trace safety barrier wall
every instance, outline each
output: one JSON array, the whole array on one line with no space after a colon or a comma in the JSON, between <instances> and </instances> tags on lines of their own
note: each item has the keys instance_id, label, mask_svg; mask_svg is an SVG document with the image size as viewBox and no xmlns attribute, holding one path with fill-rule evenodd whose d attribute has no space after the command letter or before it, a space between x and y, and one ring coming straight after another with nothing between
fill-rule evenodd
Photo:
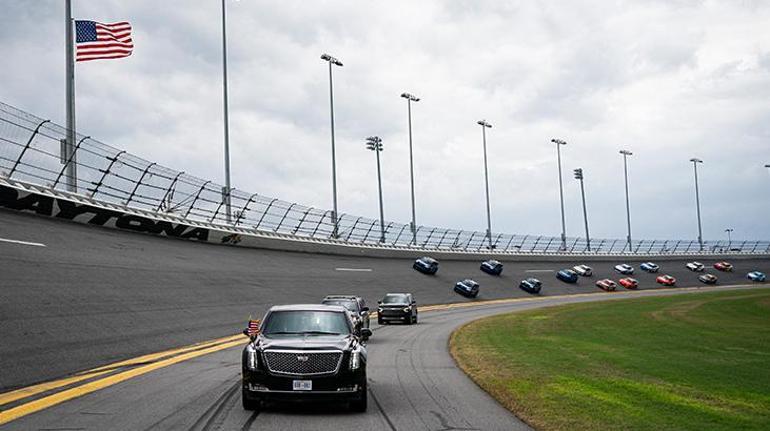
<instances>
[{"instance_id":1,"label":"safety barrier wall","mask_svg":"<svg viewBox=\"0 0 770 431\"><path fill-rule=\"evenodd\" d=\"M282 237L375 248L403 248L415 250L494 254L669 255L713 254L770 254L770 241L705 241L702 249L696 240L634 240L629 248L627 240L591 238L590 250L585 238L568 238L564 248L560 237L513 234L493 234L491 250L486 232L421 226L417 226L417 240L414 244L411 225L385 221L385 239L381 242L380 221L347 214L339 214L336 233L331 211L309 207L254 193L250 194L234 189L227 194L223 186L148 161L83 135L76 136L73 151L67 151L63 144L67 130L61 126L0 102L0 174L7 182L38 186L60 195L104 204L127 211L137 211L159 219L233 232L278 235ZM226 210L228 198L233 212L229 216ZM71 168L77 169L77 177L69 175Z\"/></svg>"}]
</instances>

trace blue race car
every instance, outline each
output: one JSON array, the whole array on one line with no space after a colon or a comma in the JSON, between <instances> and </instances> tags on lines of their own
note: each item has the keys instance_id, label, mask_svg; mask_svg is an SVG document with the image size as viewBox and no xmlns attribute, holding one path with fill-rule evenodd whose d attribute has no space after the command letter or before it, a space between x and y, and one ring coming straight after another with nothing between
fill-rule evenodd
<instances>
[{"instance_id":1,"label":"blue race car","mask_svg":"<svg viewBox=\"0 0 770 431\"><path fill-rule=\"evenodd\" d=\"M430 275L435 275L439 268L439 263L434 259L430 257L421 257L414 262L413 267L416 270L422 273Z\"/></svg>"},{"instance_id":2,"label":"blue race car","mask_svg":"<svg viewBox=\"0 0 770 431\"><path fill-rule=\"evenodd\" d=\"M503 270L503 264L496 260L488 260L481 263L480 269L485 272L491 275L496 275L496 276L501 274Z\"/></svg>"},{"instance_id":3,"label":"blue race car","mask_svg":"<svg viewBox=\"0 0 770 431\"><path fill-rule=\"evenodd\" d=\"M752 271L747 274L747 278L752 281L757 282L762 282L766 281L766 276L763 272L757 271Z\"/></svg>"},{"instance_id":4,"label":"blue race car","mask_svg":"<svg viewBox=\"0 0 770 431\"><path fill-rule=\"evenodd\" d=\"M523 290L529 293L534 294L539 294L540 290L541 290L542 284L538 279L534 278L528 278L521 281L519 287Z\"/></svg>"},{"instance_id":5,"label":"blue race car","mask_svg":"<svg viewBox=\"0 0 770 431\"><path fill-rule=\"evenodd\" d=\"M652 262L645 262L640 265L640 268L645 271L651 273L657 273L659 269L658 265Z\"/></svg>"},{"instance_id":6,"label":"blue race car","mask_svg":"<svg viewBox=\"0 0 770 431\"><path fill-rule=\"evenodd\" d=\"M570 269L563 269L558 271L556 275L558 279L568 283L576 283L578 280L578 274Z\"/></svg>"},{"instance_id":7,"label":"blue race car","mask_svg":"<svg viewBox=\"0 0 770 431\"><path fill-rule=\"evenodd\" d=\"M473 280L469 279L465 279L456 283L454 287L454 291L462 295L467 297L474 298L478 296L479 290L479 284Z\"/></svg>"}]
</instances>

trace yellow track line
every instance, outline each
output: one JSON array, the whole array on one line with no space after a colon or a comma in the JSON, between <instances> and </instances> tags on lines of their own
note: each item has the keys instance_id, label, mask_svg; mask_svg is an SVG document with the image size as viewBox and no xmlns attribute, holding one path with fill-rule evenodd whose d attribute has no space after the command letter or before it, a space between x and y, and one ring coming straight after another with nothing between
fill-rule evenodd
<instances>
[{"instance_id":1,"label":"yellow track line","mask_svg":"<svg viewBox=\"0 0 770 431\"><path fill-rule=\"evenodd\" d=\"M186 353L116 374L73 388L56 393L7 410L0 413L0 425L4 424L30 414L61 403L119 383L155 370L204 355L243 344L243 340L237 340Z\"/></svg>"},{"instance_id":2,"label":"yellow track line","mask_svg":"<svg viewBox=\"0 0 770 431\"><path fill-rule=\"evenodd\" d=\"M146 355L92 369L71 377L20 389L0 395L0 405L108 373L119 367L152 362L126 371L115 374L23 404L5 411L0 411L0 425L58 404L116 384L152 371L204 355L243 344L243 335L239 334ZM616 292L602 292L489 300L448 304L442 304L419 307L418 311L425 312L503 304L544 301L568 297L572 298L590 296L613 296L620 293L624 296L642 296L660 293L660 289L653 290L636 290ZM729 285L711 289L700 287L675 288L669 291L717 290L727 288L755 286L754 285Z\"/></svg>"}]
</instances>

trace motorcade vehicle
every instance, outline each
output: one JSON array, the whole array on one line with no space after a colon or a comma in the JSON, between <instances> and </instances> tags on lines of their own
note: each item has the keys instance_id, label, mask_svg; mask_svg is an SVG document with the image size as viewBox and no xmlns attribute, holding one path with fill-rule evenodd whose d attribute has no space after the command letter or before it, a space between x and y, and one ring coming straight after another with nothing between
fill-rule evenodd
<instances>
[{"instance_id":1,"label":"motorcade vehicle","mask_svg":"<svg viewBox=\"0 0 770 431\"><path fill-rule=\"evenodd\" d=\"M757 282L762 282L766 281L766 276L763 272L757 271L752 271L747 274L747 278L752 281Z\"/></svg>"},{"instance_id":2,"label":"motorcade vehicle","mask_svg":"<svg viewBox=\"0 0 770 431\"><path fill-rule=\"evenodd\" d=\"M732 272L733 270L733 266L731 263L724 261L719 261L721 262L717 262L712 266L716 269L720 271L727 272Z\"/></svg>"},{"instance_id":3,"label":"motorcade vehicle","mask_svg":"<svg viewBox=\"0 0 770 431\"><path fill-rule=\"evenodd\" d=\"M438 261L430 257L425 256L419 258L414 262L413 267L416 270L422 273L430 275L434 275L438 272L439 266Z\"/></svg>"},{"instance_id":4,"label":"motorcade vehicle","mask_svg":"<svg viewBox=\"0 0 770 431\"><path fill-rule=\"evenodd\" d=\"M526 292L533 294L539 294L542 288L542 284L541 281L535 278L526 278L520 282L519 287Z\"/></svg>"},{"instance_id":5,"label":"motorcade vehicle","mask_svg":"<svg viewBox=\"0 0 770 431\"><path fill-rule=\"evenodd\" d=\"M676 283L676 279L673 277L669 275L661 275L656 278L656 282L662 285L667 286L674 286Z\"/></svg>"},{"instance_id":6,"label":"motorcade vehicle","mask_svg":"<svg viewBox=\"0 0 770 431\"><path fill-rule=\"evenodd\" d=\"M454 291L464 296L471 298L475 298L478 296L480 284L471 279L464 279L456 283L454 287Z\"/></svg>"},{"instance_id":7,"label":"motorcade vehicle","mask_svg":"<svg viewBox=\"0 0 770 431\"><path fill-rule=\"evenodd\" d=\"M638 280L635 279L630 277L620 278L619 283L620 285L627 289L634 289L638 288Z\"/></svg>"},{"instance_id":8,"label":"motorcade vehicle","mask_svg":"<svg viewBox=\"0 0 770 431\"><path fill-rule=\"evenodd\" d=\"M640 268L645 271L651 273L655 273L659 271L659 266L656 264L652 262L645 262L640 265Z\"/></svg>"},{"instance_id":9,"label":"motorcade vehicle","mask_svg":"<svg viewBox=\"0 0 770 431\"><path fill-rule=\"evenodd\" d=\"M695 262L690 262L685 265L688 270L695 272L701 272L704 270L704 266L702 263L693 261Z\"/></svg>"},{"instance_id":10,"label":"motorcade vehicle","mask_svg":"<svg viewBox=\"0 0 770 431\"><path fill-rule=\"evenodd\" d=\"M248 328L243 332L251 338L242 353L242 404L244 409L260 411L266 402L275 401L303 402L312 401L347 402L352 410L362 412L367 409L367 349L361 337L371 335L371 330L367 328L356 330L349 311L341 306L317 304L276 305L269 309L262 320L257 333L250 333Z\"/></svg>"},{"instance_id":11,"label":"motorcade vehicle","mask_svg":"<svg viewBox=\"0 0 770 431\"><path fill-rule=\"evenodd\" d=\"M596 281L596 286L606 291L615 291L616 289L616 284L613 280L609 279L604 279Z\"/></svg>"},{"instance_id":12,"label":"motorcade vehicle","mask_svg":"<svg viewBox=\"0 0 770 431\"><path fill-rule=\"evenodd\" d=\"M630 275L634 273L634 269L631 265L625 264L619 264L614 267L615 271L616 271L624 275Z\"/></svg>"},{"instance_id":13,"label":"motorcade vehicle","mask_svg":"<svg viewBox=\"0 0 770 431\"><path fill-rule=\"evenodd\" d=\"M556 277L560 280L569 283L576 283L578 280L578 274L570 269L562 269L556 273Z\"/></svg>"},{"instance_id":14,"label":"motorcade vehicle","mask_svg":"<svg viewBox=\"0 0 770 431\"><path fill-rule=\"evenodd\" d=\"M382 300L378 301L378 324L383 325L395 321L399 321L408 324L413 324L418 322L418 312L417 303L411 293L387 293Z\"/></svg>"},{"instance_id":15,"label":"motorcade vehicle","mask_svg":"<svg viewBox=\"0 0 770 431\"><path fill-rule=\"evenodd\" d=\"M496 260L488 260L481 263L480 269L484 272L489 273L487 274L498 276L502 273L503 269L503 264Z\"/></svg>"},{"instance_id":16,"label":"motorcade vehicle","mask_svg":"<svg viewBox=\"0 0 770 431\"><path fill-rule=\"evenodd\" d=\"M578 274L578 275L586 277L592 276L592 268L586 265L577 265L572 268L572 270Z\"/></svg>"},{"instance_id":17,"label":"motorcade vehicle","mask_svg":"<svg viewBox=\"0 0 770 431\"><path fill-rule=\"evenodd\" d=\"M367 307L364 299L355 295L327 295L322 301L321 303L327 305L338 305L343 306L350 311L354 322L358 329L370 327L370 321L369 308Z\"/></svg>"},{"instance_id":18,"label":"motorcade vehicle","mask_svg":"<svg viewBox=\"0 0 770 431\"><path fill-rule=\"evenodd\" d=\"M716 276L712 274L706 273L705 274L701 274L698 278L698 280L705 284L716 284L718 280Z\"/></svg>"}]
</instances>

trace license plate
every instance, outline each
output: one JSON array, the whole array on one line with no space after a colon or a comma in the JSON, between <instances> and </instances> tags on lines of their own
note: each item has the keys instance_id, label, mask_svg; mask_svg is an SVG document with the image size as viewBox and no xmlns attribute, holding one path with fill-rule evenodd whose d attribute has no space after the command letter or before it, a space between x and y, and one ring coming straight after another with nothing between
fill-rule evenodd
<instances>
[{"instance_id":1,"label":"license plate","mask_svg":"<svg viewBox=\"0 0 770 431\"><path fill-rule=\"evenodd\" d=\"M311 391L312 389L312 381L310 380L293 380L293 390L298 391Z\"/></svg>"}]
</instances>

